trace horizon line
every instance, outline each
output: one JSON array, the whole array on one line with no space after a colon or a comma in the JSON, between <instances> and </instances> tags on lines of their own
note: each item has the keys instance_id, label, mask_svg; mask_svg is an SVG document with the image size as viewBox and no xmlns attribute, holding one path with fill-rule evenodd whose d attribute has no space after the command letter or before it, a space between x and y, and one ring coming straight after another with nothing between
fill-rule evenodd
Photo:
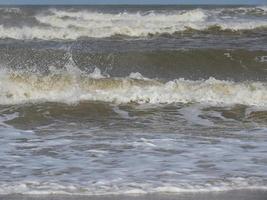
<instances>
[{"instance_id":1,"label":"horizon line","mask_svg":"<svg viewBox=\"0 0 267 200\"><path fill-rule=\"evenodd\" d=\"M68 6L66 5L79 6L112 6L116 5L121 6L132 6L130 5L136 6L140 6L149 5L154 6L152 5L172 6L183 5L187 6L191 5L200 6L214 6L212 5L221 6L225 6L229 5L234 6L240 6L253 5L257 6L258 5L267 5L267 4L263 3L253 4L239 4L229 3L225 4L221 3L215 3L209 4L201 3L197 4L183 3L176 4L174 3L170 4L158 3L151 3L137 4L133 3L125 4L111 3L107 4L103 3L93 4L88 4L80 3L82 4L76 3L70 3L66 4L62 3L55 4L37 3L31 4L33 3L25 4L7 3L0 3L0 6L5 5L3 6L15 5L20 6L29 5L33 6L38 5L56 6L63 5Z\"/></svg>"}]
</instances>

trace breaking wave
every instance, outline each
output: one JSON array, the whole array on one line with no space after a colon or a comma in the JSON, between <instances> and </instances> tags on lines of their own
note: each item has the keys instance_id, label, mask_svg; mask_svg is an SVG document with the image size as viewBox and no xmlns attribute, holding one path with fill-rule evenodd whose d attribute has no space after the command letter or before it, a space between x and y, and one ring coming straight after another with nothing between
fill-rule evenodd
<instances>
[{"instance_id":1,"label":"breaking wave","mask_svg":"<svg viewBox=\"0 0 267 200\"><path fill-rule=\"evenodd\" d=\"M172 34L193 31L197 32L202 31L210 33L216 33L220 32L224 33L225 31L239 34L243 31L256 30L264 30L267 28L266 11L266 7L257 7L253 8L211 9L203 9L199 8L191 10L160 11L143 11L131 12L123 11L116 13L108 13L100 11L84 10L80 9L76 10L60 9L53 8L37 13L25 16L22 9L6 8L0 12L10 15L10 19L15 18L19 21L19 14L23 18L23 22L19 24L11 25L0 24L0 38L26 39L30 40L35 39L49 40L56 39L66 39L73 40L86 37L93 38L104 38L118 35L130 37L146 37L152 35ZM31 19L26 23L27 19Z\"/></svg>"},{"instance_id":2,"label":"breaking wave","mask_svg":"<svg viewBox=\"0 0 267 200\"><path fill-rule=\"evenodd\" d=\"M73 103L81 101L98 101L116 103L139 103L166 104L179 102L184 103L197 102L211 104L239 104L261 106L267 106L267 86L265 82L236 82L217 80L212 77L206 80L200 80L194 81L190 80L180 79L164 82L154 79L150 79L144 78L140 73L132 73L130 76L122 78L112 78L103 76L100 71L96 68L94 72L90 74L84 74L77 71L62 73L62 72L45 75L27 74L11 72L1 72L0 89L0 104L15 104L31 102L60 102Z\"/></svg>"}]
</instances>

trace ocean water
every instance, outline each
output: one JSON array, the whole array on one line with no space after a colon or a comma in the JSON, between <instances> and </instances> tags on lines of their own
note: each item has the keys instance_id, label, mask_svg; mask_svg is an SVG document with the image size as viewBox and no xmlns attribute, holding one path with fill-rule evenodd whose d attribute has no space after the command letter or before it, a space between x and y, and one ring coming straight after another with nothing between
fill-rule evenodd
<instances>
[{"instance_id":1,"label":"ocean water","mask_svg":"<svg viewBox=\"0 0 267 200\"><path fill-rule=\"evenodd\" d=\"M0 195L11 194L65 194L92 195L203 192L245 189L254 190L267 190L267 6L261 6L53 6L25 6L21 7L0 7Z\"/></svg>"}]
</instances>

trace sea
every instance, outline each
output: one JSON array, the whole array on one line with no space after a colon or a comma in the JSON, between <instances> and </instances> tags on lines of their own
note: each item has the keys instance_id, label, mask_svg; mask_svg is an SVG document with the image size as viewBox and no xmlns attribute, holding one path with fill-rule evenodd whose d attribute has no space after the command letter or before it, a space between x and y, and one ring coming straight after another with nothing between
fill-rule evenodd
<instances>
[{"instance_id":1,"label":"sea","mask_svg":"<svg viewBox=\"0 0 267 200\"><path fill-rule=\"evenodd\" d=\"M240 190L267 191L267 6L226 6L136 5L102 6L0 6L0 195L96 195L125 195L198 193Z\"/></svg>"}]
</instances>

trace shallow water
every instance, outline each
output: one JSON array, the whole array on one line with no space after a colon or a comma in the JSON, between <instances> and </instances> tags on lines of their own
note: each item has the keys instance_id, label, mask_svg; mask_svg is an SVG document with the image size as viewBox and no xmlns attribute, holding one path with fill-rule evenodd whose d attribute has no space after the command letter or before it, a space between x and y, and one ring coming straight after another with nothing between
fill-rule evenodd
<instances>
[{"instance_id":1,"label":"shallow water","mask_svg":"<svg viewBox=\"0 0 267 200\"><path fill-rule=\"evenodd\" d=\"M90 194L164 192L197 191L212 191L245 188L265 188L267 181L266 153L267 149L266 126L267 120L265 111L258 111L246 106L213 107L197 104L143 105L112 105L104 103L92 103L86 102L75 105L57 104L53 103L7 106L1 107L1 167L1 193L60 193L64 192Z\"/></svg>"}]
</instances>

